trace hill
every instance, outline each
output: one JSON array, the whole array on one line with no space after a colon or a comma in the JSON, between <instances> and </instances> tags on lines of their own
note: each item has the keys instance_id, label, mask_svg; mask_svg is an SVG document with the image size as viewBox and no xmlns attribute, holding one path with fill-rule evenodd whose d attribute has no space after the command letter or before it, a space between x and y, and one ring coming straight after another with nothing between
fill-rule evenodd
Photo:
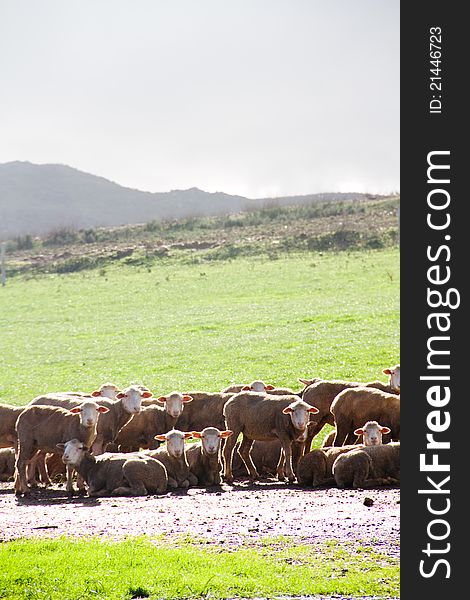
<instances>
[{"instance_id":1,"label":"hill","mask_svg":"<svg viewBox=\"0 0 470 600\"><path fill-rule=\"evenodd\" d=\"M267 204L292 204L307 203L317 200L364 198L364 194L318 194L277 198L252 199L220 192L209 193L196 188L155 193L126 188L104 178L80 171L65 165L50 164L40 165L17 161L0 164L0 241L20 235L40 235L65 227L75 230L84 228L107 227L143 223L153 220L167 220L200 216L232 214L249 209L261 208Z\"/></svg>"}]
</instances>

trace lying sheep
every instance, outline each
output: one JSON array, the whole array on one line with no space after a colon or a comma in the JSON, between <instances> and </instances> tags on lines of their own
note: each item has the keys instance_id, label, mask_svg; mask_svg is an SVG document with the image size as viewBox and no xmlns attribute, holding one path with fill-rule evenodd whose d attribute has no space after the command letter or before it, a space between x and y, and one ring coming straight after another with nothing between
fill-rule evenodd
<instances>
[{"instance_id":1,"label":"lying sheep","mask_svg":"<svg viewBox=\"0 0 470 600\"><path fill-rule=\"evenodd\" d=\"M399 485L400 469L400 442L393 442L389 444L357 448L345 454L338 456L333 465L332 470L336 483L339 488L351 487L356 488L366 488L384 485Z\"/></svg>"},{"instance_id":2,"label":"lying sheep","mask_svg":"<svg viewBox=\"0 0 470 600\"><path fill-rule=\"evenodd\" d=\"M377 389L365 387L357 387L342 391L336 396L330 408L335 420L336 434L333 445L337 446L354 443L356 439L354 431L369 420L375 420L390 429L390 436L395 441L400 439L400 396L387 393ZM389 437L384 440L389 442Z\"/></svg>"},{"instance_id":3,"label":"lying sheep","mask_svg":"<svg viewBox=\"0 0 470 600\"><path fill-rule=\"evenodd\" d=\"M297 440L304 440L307 433L307 425L310 414L318 413L318 409L305 403L295 395L275 396L250 392L240 392L227 402L224 409L226 428L233 431L233 435L227 439L223 450L224 462L224 479L229 483L233 482L232 465L234 447L239 434L243 434L239 452L248 470L250 479L254 480L260 478L249 453L255 440L268 441L278 438L282 446L282 450L277 468L277 475L280 480L284 480L284 463L289 481L293 482L295 478L292 466L292 443Z\"/></svg>"},{"instance_id":4,"label":"lying sheep","mask_svg":"<svg viewBox=\"0 0 470 600\"><path fill-rule=\"evenodd\" d=\"M0 404L0 448L16 447L17 439L15 425L18 417L24 409L24 406L15 406L4 404Z\"/></svg>"},{"instance_id":5,"label":"lying sheep","mask_svg":"<svg viewBox=\"0 0 470 600\"><path fill-rule=\"evenodd\" d=\"M167 491L167 475L165 467L158 461L150 457L136 454L115 454L107 453L94 457L79 439L72 439L65 443L58 444L59 448L63 449L63 460L67 465L72 467L84 478L88 485L88 495L92 497L113 496L140 496L152 493L161 494Z\"/></svg>"},{"instance_id":6,"label":"lying sheep","mask_svg":"<svg viewBox=\"0 0 470 600\"><path fill-rule=\"evenodd\" d=\"M2 448L0 451L0 481L4 482L8 481L13 477L15 468L15 452L14 448Z\"/></svg>"},{"instance_id":7,"label":"lying sheep","mask_svg":"<svg viewBox=\"0 0 470 600\"><path fill-rule=\"evenodd\" d=\"M160 406L153 404L148 406L144 406L138 415L137 415L121 429L114 442L118 447L120 451L127 452L134 452L140 449L156 449L159 445L154 436L158 433L165 433L174 428L177 421L187 404L193 400L191 396L177 392L173 392L166 396L160 396L157 400Z\"/></svg>"},{"instance_id":8,"label":"lying sheep","mask_svg":"<svg viewBox=\"0 0 470 600\"><path fill-rule=\"evenodd\" d=\"M200 442L190 445L186 450L186 455L191 473L198 479L198 485L207 486L213 486L220 485L221 481L221 467L220 456L221 440L225 439L233 433L228 430L222 431L213 427L208 427L199 432L195 431L191 433L194 438L200 439Z\"/></svg>"},{"instance_id":9,"label":"lying sheep","mask_svg":"<svg viewBox=\"0 0 470 600\"><path fill-rule=\"evenodd\" d=\"M187 488L198 484L197 477L190 472L185 446L185 439L192 438L192 433L173 429L166 433L156 435L155 438L162 442L166 442L166 447L161 447L156 450L150 450L145 452L145 454L159 461L165 466L168 476L168 487L173 489L178 488Z\"/></svg>"},{"instance_id":10,"label":"lying sheep","mask_svg":"<svg viewBox=\"0 0 470 600\"><path fill-rule=\"evenodd\" d=\"M92 401L85 401L78 406L68 409L52 406L27 406L20 414L16 423L16 429L18 440L18 451L16 460L15 495L28 494L30 490L26 478L26 467L38 450L44 450L50 452L56 451L57 444L76 438L86 445L91 446L97 434L97 428L98 416L109 411L108 407L100 406ZM67 474L67 491L73 492L72 473L71 467Z\"/></svg>"},{"instance_id":11,"label":"lying sheep","mask_svg":"<svg viewBox=\"0 0 470 600\"><path fill-rule=\"evenodd\" d=\"M301 458L296 472L299 484L315 487L334 483L332 469L335 459L344 452L348 452L352 449L364 446L374 446L382 444L383 435L390 433L390 429L381 425L375 421L368 421L363 427L356 429L354 433L358 438L363 437L363 443L359 447L358 444L338 447L323 447L319 449L313 450ZM335 430L330 433L335 434Z\"/></svg>"},{"instance_id":12,"label":"lying sheep","mask_svg":"<svg viewBox=\"0 0 470 600\"><path fill-rule=\"evenodd\" d=\"M213 393L202 391L191 391L185 393L193 398L192 402L186 406L183 412L176 422L175 427L182 431L201 431L207 427L215 427L221 430L226 430L223 409L225 405L234 395L230 393Z\"/></svg>"},{"instance_id":13,"label":"lying sheep","mask_svg":"<svg viewBox=\"0 0 470 600\"><path fill-rule=\"evenodd\" d=\"M362 443L365 445L374 445L383 444L382 436L390 433L390 429L377 423L376 421L368 421L363 427L355 430L354 433L357 437L356 443ZM336 429L333 429L327 436L322 443L322 447L332 447L336 434Z\"/></svg>"}]
</instances>

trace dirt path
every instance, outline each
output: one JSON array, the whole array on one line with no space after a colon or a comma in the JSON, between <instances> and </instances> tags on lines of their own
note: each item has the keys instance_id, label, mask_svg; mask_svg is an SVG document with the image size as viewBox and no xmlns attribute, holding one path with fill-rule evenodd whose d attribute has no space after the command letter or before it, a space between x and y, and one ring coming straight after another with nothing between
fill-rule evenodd
<instances>
[{"instance_id":1,"label":"dirt path","mask_svg":"<svg viewBox=\"0 0 470 600\"><path fill-rule=\"evenodd\" d=\"M61 536L105 535L114 538L145 534L152 536L163 534L169 538L186 534L205 539L210 543L234 546L253 543L263 537L290 536L300 543L313 544L330 540L369 543L377 550L391 556L399 556L399 510L399 489L349 490L330 489L308 490L275 482L251 485L224 486L216 490L191 489L186 493L134 498L68 498L62 487L38 490L27 500L16 500L10 483L0 483L0 540L9 540L21 537L44 536L52 537ZM365 497L372 500L371 507L364 504Z\"/></svg>"}]
</instances>

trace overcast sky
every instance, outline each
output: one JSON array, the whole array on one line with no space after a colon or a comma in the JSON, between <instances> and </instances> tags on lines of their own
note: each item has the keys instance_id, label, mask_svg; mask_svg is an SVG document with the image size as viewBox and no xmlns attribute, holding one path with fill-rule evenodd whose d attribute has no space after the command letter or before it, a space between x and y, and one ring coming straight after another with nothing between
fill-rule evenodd
<instances>
[{"instance_id":1,"label":"overcast sky","mask_svg":"<svg viewBox=\"0 0 470 600\"><path fill-rule=\"evenodd\" d=\"M38 163L63 163L137 189L160 191L195 187L254 197L334 191L360 191L385 193L399 189L399 0L0 0L0 162L23 160Z\"/></svg>"}]
</instances>

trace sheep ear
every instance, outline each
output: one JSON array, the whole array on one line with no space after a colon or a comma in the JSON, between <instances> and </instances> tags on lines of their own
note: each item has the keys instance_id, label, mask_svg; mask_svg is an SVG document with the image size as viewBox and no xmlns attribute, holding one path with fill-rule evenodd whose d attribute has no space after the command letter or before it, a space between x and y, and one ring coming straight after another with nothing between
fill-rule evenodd
<instances>
[{"instance_id":1,"label":"sheep ear","mask_svg":"<svg viewBox=\"0 0 470 600\"><path fill-rule=\"evenodd\" d=\"M75 407L72 408L68 410L70 411L70 412L75 414L80 412L80 410L81 410L79 406Z\"/></svg>"},{"instance_id":2,"label":"sheep ear","mask_svg":"<svg viewBox=\"0 0 470 600\"><path fill-rule=\"evenodd\" d=\"M311 385L313 381L305 379L301 378L298 378L298 381L302 383L307 386Z\"/></svg>"},{"instance_id":3,"label":"sheep ear","mask_svg":"<svg viewBox=\"0 0 470 600\"><path fill-rule=\"evenodd\" d=\"M193 399L193 397L189 395L185 394L184 396L183 394L183 401L184 403L191 402Z\"/></svg>"},{"instance_id":4,"label":"sheep ear","mask_svg":"<svg viewBox=\"0 0 470 600\"><path fill-rule=\"evenodd\" d=\"M167 401L167 397L163 396L159 396L161 397L157 398L157 402L161 404L163 404Z\"/></svg>"},{"instance_id":5,"label":"sheep ear","mask_svg":"<svg viewBox=\"0 0 470 600\"><path fill-rule=\"evenodd\" d=\"M265 385L265 390L270 391L275 389L275 387L269 384L270 385Z\"/></svg>"},{"instance_id":6,"label":"sheep ear","mask_svg":"<svg viewBox=\"0 0 470 600\"><path fill-rule=\"evenodd\" d=\"M143 393L141 394L143 398L149 398L153 396L153 393L150 391L143 391L145 392L141 392Z\"/></svg>"},{"instance_id":7,"label":"sheep ear","mask_svg":"<svg viewBox=\"0 0 470 600\"><path fill-rule=\"evenodd\" d=\"M250 391L252 388L250 386L246 385L242 387L242 391Z\"/></svg>"},{"instance_id":8,"label":"sheep ear","mask_svg":"<svg viewBox=\"0 0 470 600\"><path fill-rule=\"evenodd\" d=\"M166 435L164 434L157 434L159 435L155 435L154 438L155 439L159 441L166 441Z\"/></svg>"},{"instance_id":9,"label":"sheep ear","mask_svg":"<svg viewBox=\"0 0 470 600\"><path fill-rule=\"evenodd\" d=\"M390 375L392 374L392 372L390 368L386 368L385 370L384 368L382 372L385 374Z\"/></svg>"},{"instance_id":10,"label":"sheep ear","mask_svg":"<svg viewBox=\"0 0 470 600\"><path fill-rule=\"evenodd\" d=\"M359 428L354 431L354 432L355 435L360 436L358 435L362 435L364 434L364 430L361 428Z\"/></svg>"},{"instance_id":11,"label":"sheep ear","mask_svg":"<svg viewBox=\"0 0 470 600\"><path fill-rule=\"evenodd\" d=\"M285 414L288 414L293 412L293 409L289 406L288 406L284 408L282 412Z\"/></svg>"},{"instance_id":12,"label":"sheep ear","mask_svg":"<svg viewBox=\"0 0 470 600\"><path fill-rule=\"evenodd\" d=\"M192 435L195 438L201 438L202 436L200 432L194 431L193 430Z\"/></svg>"},{"instance_id":13,"label":"sheep ear","mask_svg":"<svg viewBox=\"0 0 470 600\"><path fill-rule=\"evenodd\" d=\"M184 432L184 439L188 439L192 437L193 437L193 433L191 432Z\"/></svg>"},{"instance_id":14,"label":"sheep ear","mask_svg":"<svg viewBox=\"0 0 470 600\"><path fill-rule=\"evenodd\" d=\"M125 393L121 391L122 392L117 393L116 396L117 399L121 399L125 397Z\"/></svg>"},{"instance_id":15,"label":"sheep ear","mask_svg":"<svg viewBox=\"0 0 470 600\"><path fill-rule=\"evenodd\" d=\"M380 430L382 434L387 434L391 432L391 429L387 427L383 426L385 427L381 427Z\"/></svg>"},{"instance_id":16,"label":"sheep ear","mask_svg":"<svg viewBox=\"0 0 470 600\"><path fill-rule=\"evenodd\" d=\"M307 412L314 414L318 413L319 411L319 409L313 406L308 409L307 408Z\"/></svg>"},{"instance_id":17,"label":"sheep ear","mask_svg":"<svg viewBox=\"0 0 470 600\"><path fill-rule=\"evenodd\" d=\"M62 450L64 450L65 446L65 443L59 443L55 445L57 446L56 447Z\"/></svg>"},{"instance_id":18,"label":"sheep ear","mask_svg":"<svg viewBox=\"0 0 470 600\"><path fill-rule=\"evenodd\" d=\"M99 406L98 408L98 412L102 413L106 413L109 412L109 408L104 406Z\"/></svg>"},{"instance_id":19,"label":"sheep ear","mask_svg":"<svg viewBox=\"0 0 470 600\"><path fill-rule=\"evenodd\" d=\"M233 434L233 431L231 430L224 430L226 431L221 431L220 436L222 438L226 438Z\"/></svg>"},{"instance_id":20,"label":"sheep ear","mask_svg":"<svg viewBox=\"0 0 470 600\"><path fill-rule=\"evenodd\" d=\"M101 392L98 390L96 390L91 393L91 396L96 397L97 397L101 396Z\"/></svg>"}]
</instances>

